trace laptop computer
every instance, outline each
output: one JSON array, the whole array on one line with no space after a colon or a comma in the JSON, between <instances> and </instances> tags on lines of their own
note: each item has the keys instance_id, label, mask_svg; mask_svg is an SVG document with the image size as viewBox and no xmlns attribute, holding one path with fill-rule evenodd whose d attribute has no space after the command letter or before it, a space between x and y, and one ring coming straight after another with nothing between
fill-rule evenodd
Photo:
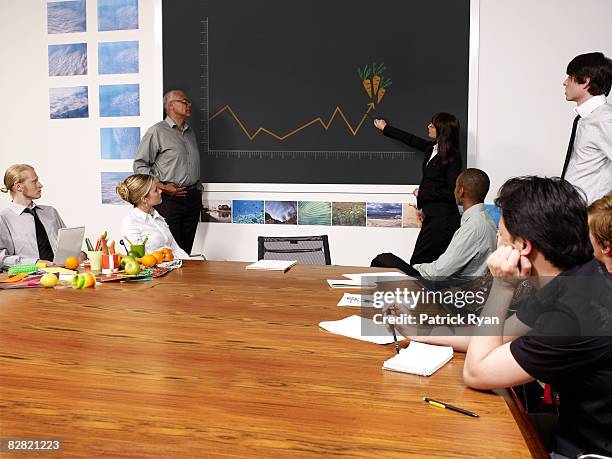
<instances>
[{"instance_id":1,"label":"laptop computer","mask_svg":"<svg viewBox=\"0 0 612 459\"><path fill-rule=\"evenodd\" d=\"M54 264L63 265L66 259L71 256L78 257L81 251L82 246L85 233L85 226L80 227L66 228L62 228L58 230L57 245L53 262Z\"/></svg>"}]
</instances>

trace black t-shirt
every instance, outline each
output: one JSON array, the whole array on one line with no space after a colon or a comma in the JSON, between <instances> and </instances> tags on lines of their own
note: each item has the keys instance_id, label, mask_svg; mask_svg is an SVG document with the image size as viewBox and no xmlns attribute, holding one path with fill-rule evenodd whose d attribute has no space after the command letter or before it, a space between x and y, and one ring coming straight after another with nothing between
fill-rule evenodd
<instances>
[{"instance_id":1,"label":"black t-shirt","mask_svg":"<svg viewBox=\"0 0 612 459\"><path fill-rule=\"evenodd\" d=\"M517 318L533 329L525 336L520 337L511 343L510 350L517 363L531 376L543 382L550 384L560 397L558 434L586 453L612 454L612 277L594 260L563 272L518 307Z\"/></svg>"}]
</instances>

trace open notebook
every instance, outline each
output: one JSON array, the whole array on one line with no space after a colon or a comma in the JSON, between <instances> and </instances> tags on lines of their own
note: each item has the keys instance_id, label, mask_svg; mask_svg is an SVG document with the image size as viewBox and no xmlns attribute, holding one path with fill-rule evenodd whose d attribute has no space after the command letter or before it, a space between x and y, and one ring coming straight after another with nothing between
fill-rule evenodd
<instances>
[{"instance_id":1,"label":"open notebook","mask_svg":"<svg viewBox=\"0 0 612 459\"><path fill-rule=\"evenodd\" d=\"M298 262L294 260L266 260L262 259L254 263L246 266L245 269L250 270L260 270L277 271L281 271L285 272Z\"/></svg>"},{"instance_id":2,"label":"open notebook","mask_svg":"<svg viewBox=\"0 0 612 459\"><path fill-rule=\"evenodd\" d=\"M408 347L400 350L400 353L385 361L382 369L425 376L430 376L439 369L451 359L453 355L453 347L431 345L413 341L411 341Z\"/></svg>"},{"instance_id":3,"label":"open notebook","mask_svg":"<svg viewBox=\"0 0 612 459\"><path fill-rule=\"evenodd\" d=\"M375 323L373 320L355 315L343 319L335 321L320 322L319 326L325 330L332 333L363 341L379 344L389 344L394 342L393 337L384 325ZM397 334L398 341L404 339L403 335Z\"/></svg>"}]
</instances>

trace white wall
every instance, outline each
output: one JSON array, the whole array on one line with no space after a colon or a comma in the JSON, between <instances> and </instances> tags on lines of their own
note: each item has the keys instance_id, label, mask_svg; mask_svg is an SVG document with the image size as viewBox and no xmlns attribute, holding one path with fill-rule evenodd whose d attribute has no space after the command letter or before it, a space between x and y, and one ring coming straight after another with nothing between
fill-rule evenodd
<instances>
[{"instance_id":1,"label":"white wall","mask_svg":"<svg viewBox=\"0 0 612 459\"><path fill-rule=\"evenodd\" d=\"M97 84L104 82L137 82L141 84L141 115L137 120L142 132L161 117L161 39L154 26L161 0L140 0L140 31L98 33L95 20L96 0L87 0L88 33L59 36L46 35L46 0L1 0L0 5L0 86L5 114L0 125L0 171L16 161L34 164L45 185L42 202L56 206L68 225L86 224L90 235L107 228L117 238L121 219L128 210L127 206L101 206L99 170L131 170L131 161L100 161L99 156L99 126L126 125L127 120L97 119ZM573 104L564 101L562 83L568 61L577 53L599 50L612 57L612 0L480 0L477 109L478 122L468 155L470 167L483 168L492 178L491 202L500 185L509 177L526 174L559 175L562 166L571 127ZM256 258L256 236L284 234L329 234L333 263L364 265L378 252L392 251L408 259L418 232L412 229L373 228L288 227L269 225L205 224L204 253L211 258L252 259ZM47 76L47 44L55 43L107 41L137 37L140 42L141 74L137 76L97 77L95 69L96 47L89 45L90 76L57 78L57 82L65 79L90 86L90 118L83 120L48 120L48 87L63 86ZM224 185L210 185L206 193L208 199L267 199L410 202L409 187L343 187L331 188L305 187L298 193L289 186L252 187L243 192ZM7 195L0 195L0 207L8 203Z\"/></svg>"}]
</instances>

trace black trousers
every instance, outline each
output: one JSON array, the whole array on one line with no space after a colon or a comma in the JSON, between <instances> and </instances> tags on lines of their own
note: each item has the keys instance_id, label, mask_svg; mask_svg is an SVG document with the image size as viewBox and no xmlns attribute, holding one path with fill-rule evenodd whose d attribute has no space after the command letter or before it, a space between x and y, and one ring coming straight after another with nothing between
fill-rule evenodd
<instances>
[{"instance_id":1,"label":"black trousers","mask_svg":"<svg viewBox=\"0 0 612 459\"><path fill-rule=\"evenodd\" d=\"M425 215L422 227L418 236L412 256L410 260L411 265L423 263L429 263L438 259L446 250L451 240L454 233L460 226L460 216L457 212L453 214L437 216L429 216Z\"/></svg>"},{"instance_id":2,"label":"black trousers","mask_svg":"<svg viewBox=\"0 0 612 459\"><path fill-rule=\"evenodd\" d=\"M409 264L399 257L391 253L383 253L378 255L373 259L371 263L371 267L396 268L411 276L416 277L420 277L421 275L418 271Z\"/></svg>"},{"instance_id":3,"label":"black trousers","mask_svg":"<svg viewBox=\"0 0 612 459\"><path fill-rule=\"evenodd\" d=\"M189 189L186 196L180 197L173 197L164 193L162 203L154 207L163 216L169 226L170 230L178 245L188 254L190 255L201 213L202 205L201 191L196 189Z\"/></svg>"}]
</instances>

